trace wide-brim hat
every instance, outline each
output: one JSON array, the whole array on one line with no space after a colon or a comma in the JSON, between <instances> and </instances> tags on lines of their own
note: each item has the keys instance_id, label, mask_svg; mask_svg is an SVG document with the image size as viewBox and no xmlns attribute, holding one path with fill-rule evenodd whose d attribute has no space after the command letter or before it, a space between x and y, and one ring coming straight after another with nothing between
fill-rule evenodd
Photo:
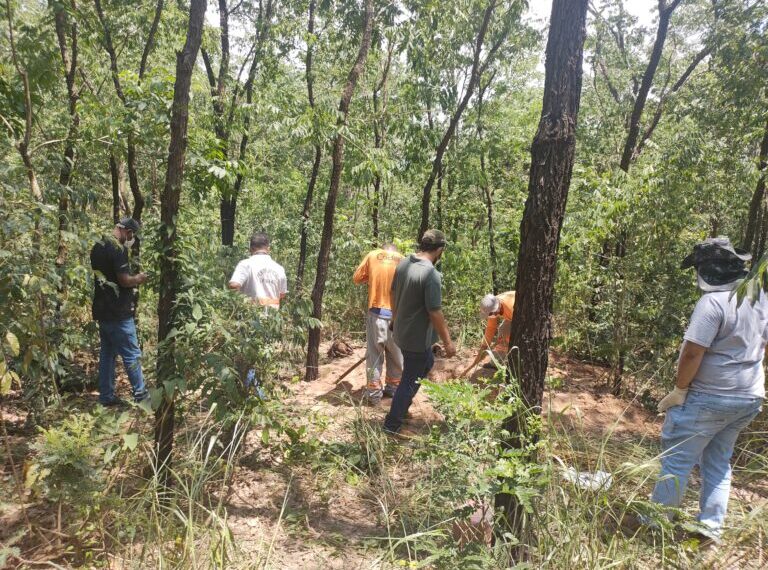
<instances>
[{"instance_id":1,"label":"wide-brim hat","mask_svg":"<svg viewBox=\"0 0 768 570\"><path fill-rule=\"evenodd\" d=\"M710 238L695 245L692 252L681 262L681 269L696 267L698 286L704 291L732 291L748 273L745 263L753 258L748 252L733 246L727 237L721 236L714 238Z\"/></svg>"}]
</instances>

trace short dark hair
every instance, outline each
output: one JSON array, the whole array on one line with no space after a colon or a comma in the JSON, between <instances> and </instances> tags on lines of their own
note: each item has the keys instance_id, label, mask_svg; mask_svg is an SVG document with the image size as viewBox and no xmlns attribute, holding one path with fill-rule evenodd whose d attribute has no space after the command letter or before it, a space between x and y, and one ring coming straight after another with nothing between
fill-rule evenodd
<instances>
[{"instance_id":1,"label":"short dark hair","mask_svg":"<svg viewBox=\"0 0 768 570\"><path fill-rule=\"evenodd\" d=\"M270 247L270 238L268 234L264 232L254 232L250 239L250 249L253 250L266 249L264 248Z\"/></svg>"}]
</instances>

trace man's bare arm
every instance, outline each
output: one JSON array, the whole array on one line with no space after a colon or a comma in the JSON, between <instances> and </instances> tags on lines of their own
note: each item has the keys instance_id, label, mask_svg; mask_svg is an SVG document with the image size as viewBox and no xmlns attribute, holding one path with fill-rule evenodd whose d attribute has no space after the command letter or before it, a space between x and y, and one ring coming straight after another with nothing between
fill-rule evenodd
<instances>
[{"instance_id":1,"label":"man's bare arm","mask_svg":"<svg viewBox=\"0 0 768 570\"><path fill-rule=\"evenodd\" d=\"M441 309L438 309L434 311L429 311L429 317L431 322L438 334L438 335L443 342L447 357L452 357L457 352L451 339L446 320Z\"/></svg>"},{"instance_id":2,"label":"man's bare arm","mask_svg":"<svg viewBox=\"0 0 768 570\"><path fill-rule=\"evenodd\" d=\"M703 357L707 350L707 348L690 341L685 341L678 362L676 386L681 389L687 389L694 378L700 366Z\"/></svg>"},{"instance_id":3,"label":"man's bare arm","mask_svg":"<svg viewBox=\"0 0 768 570\"><path fill-rule=\"evenodd\" d=\"M240 290L242 285L241 284L234 281L230 281L228 284L229 289L236 290Z\"/></svg>"},{"instance_id":4,"label":"man's bare arm","mask_svg":"<svg viewBox=\"0 0 768 570\"><path fill-rule=\"evenodd\" d=\"M119 285L124 288L132 288L142 284L146 281L147 277L146 273L139 273L135 275L131 275L127 273L117 273L117 280Z\"/></svg>"}]
</instances>

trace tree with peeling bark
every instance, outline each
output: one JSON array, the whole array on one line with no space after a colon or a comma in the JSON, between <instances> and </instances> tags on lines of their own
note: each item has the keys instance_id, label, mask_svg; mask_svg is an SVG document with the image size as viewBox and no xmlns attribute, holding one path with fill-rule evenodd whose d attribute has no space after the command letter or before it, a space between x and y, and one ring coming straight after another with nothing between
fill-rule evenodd
<instances>
[{"instance_id":1,"label":"tree with peeling bark","mask_svg":"<svg viewBox=\"0 0 768 570\"><path fill-rule=\"evenodd\" d=\"M336 204L343 166L345 135L344 131L352 99L358 80L363 72L371 42L374 16L372 0L365 0L363 13L359 47L354 65L350 70L340 100L338 110L337 131L333 145L330 184L325 206L324 220L320 247L318 255L315 281L312 293L313 312L311 316L319 322L322 318L322 306L332 243L334 220ZM318 379L319 365L319 352L321 328L314 325L309 332L305 374L304 381L312 381Z\"/></svg>"},{"instance_id":2,"label":"tree with peeling bark","mask_svg":"<svg viewBox=\"0 0 768 570\"><path fill-rule=\"evenodd\" d=\"M520 230L521 238L516 285L516 294L508 364L511 375L519 384L524 403L531 414L541 414L544 388L552 330L552 310L560 235L574 164L577 124L581 95L583 48L586 35L586 16L588 0L553 0L546 51L544 97L540 122L532 144L528 194ZM496 507L501 510L502 533L510 530L518 537L522 527L524 510L511 491L502 487L496 498ZM527 421L517 416L505 419L505 430L511 435L525 433ZM515 445L511 439L507 444Z\"/></svg>"}]
</instances>

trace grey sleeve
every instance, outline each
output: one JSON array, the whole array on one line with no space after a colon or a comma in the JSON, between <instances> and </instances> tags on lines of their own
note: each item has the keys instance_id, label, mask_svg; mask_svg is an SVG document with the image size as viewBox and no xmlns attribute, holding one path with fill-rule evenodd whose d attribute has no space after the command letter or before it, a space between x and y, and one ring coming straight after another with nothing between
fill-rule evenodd
<instances>
[{"instance_id":1,"label":"grey sleeve","mask_svg":"<svg viewBox=\"0 0 768 570\"><path fill-rule=\"evenodd\" d=\"M714 295L705 294L700 298L695 307L687 329L684 335L684 339L692 342L701 346L709 348L715 339L724 320L724 314L723 310L716 301Z\"/></svg>"},{"instance_id":2,"label":"grey sleeve","mask_svg":"<svg viewBox=\"0 0 768 570\"><path fill-rule=\"evenodd\" d=\"M428 311L435 311L441 309L442 303L442 292L441 288L442 282L440 274L437 270L433 270L428 275L425 282L424 295L424 299L425 305Z\"/></svg>"}]
</instances>

